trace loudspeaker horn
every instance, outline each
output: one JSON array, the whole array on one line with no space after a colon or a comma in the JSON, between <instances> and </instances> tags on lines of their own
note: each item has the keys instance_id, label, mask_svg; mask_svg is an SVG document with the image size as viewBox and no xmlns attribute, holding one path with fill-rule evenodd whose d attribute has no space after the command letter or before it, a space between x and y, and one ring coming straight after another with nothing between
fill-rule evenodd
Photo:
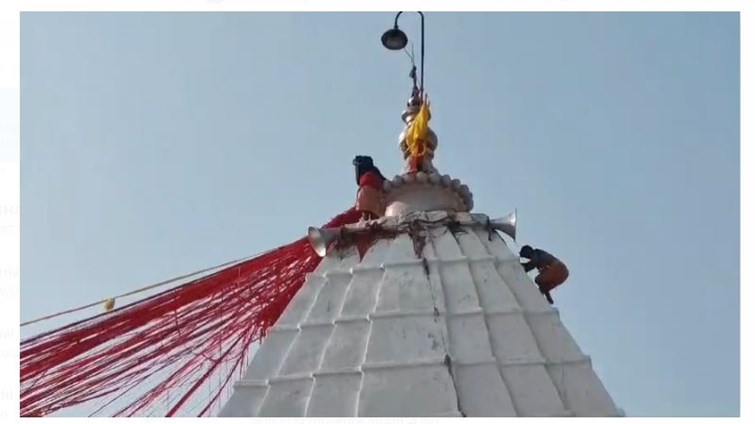
<instances>
[{"instance_id":1,"label":"loudspeaker horn","mask_svg":"<svg viewBox=\"0 0 755 424\"><path fill-rule=\"evenodd\" d=\"M341 236L342 228L323 228L309 227L308 232L308 237L314 251L321 257L326 256L328 247Z\"/></svg>"},{"instance_id":2,"label":"loudspeaker horn","mask_svg":"<svg viewBox=\"0 0 755 424\"><path fill-rule=\"evenodd\" d=\"M511 237L515 242L516 240L517 211L515 208L515 211L502 218L489 221L490 228L501 231Z\"/></svg>"}]
</instances>

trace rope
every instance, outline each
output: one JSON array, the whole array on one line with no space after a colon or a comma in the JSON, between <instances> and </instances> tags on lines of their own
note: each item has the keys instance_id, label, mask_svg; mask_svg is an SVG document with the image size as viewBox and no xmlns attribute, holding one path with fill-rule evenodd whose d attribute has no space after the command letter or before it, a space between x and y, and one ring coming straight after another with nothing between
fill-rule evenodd
<instances>
[{"instance_id":1,"label":"rope","mask_svg":"<svg viewBox=\"0 0 755 424\"><path fill-rule=\"evenodd\" d=\"M270 252L276 249L271 249L263 253L231 261L218 265L173 278L154 284L129 292L113 297L95 302L82 306L35 319L19 324L22 327L44 321L61 316L77 312L112 301L137 294L159 287L169 284L182 279L191 277L199 274L235 264Z\"/></svg>"}]
</instances>

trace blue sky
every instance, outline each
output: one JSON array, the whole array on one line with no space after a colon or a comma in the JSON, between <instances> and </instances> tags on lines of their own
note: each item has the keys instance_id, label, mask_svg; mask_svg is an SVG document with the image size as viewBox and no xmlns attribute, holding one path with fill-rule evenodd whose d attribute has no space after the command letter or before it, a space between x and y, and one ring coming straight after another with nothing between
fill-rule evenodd
<instances>
[{"instance_id":1,"label":"blue sky","mask_svg":"<svg viewBox=\"0 0 755 424\"><path fill-rule=\"evenodd\" d=\"M436 167L468 183L475 195L475 211L497 217L519 208L519 242L537 245L561 257L572 270L569 281L553 293L562 318L615 399L628 415L739 415L739 373L739 15L728 13L427 13L426 85L433 107L432 126L439 136ZM396 138L401 129L400 114L410 88L408 57L382 49L378 38L394 21L391 13L75 14L22 14L21 31L21 320L25 321L289 242L351 205L355 192L351 159L358 154L371 154L384 174L394 175L402 166ZM399 22L413 40L419 36L418 18L407 14Z\"/></svg>"}]
</instances>

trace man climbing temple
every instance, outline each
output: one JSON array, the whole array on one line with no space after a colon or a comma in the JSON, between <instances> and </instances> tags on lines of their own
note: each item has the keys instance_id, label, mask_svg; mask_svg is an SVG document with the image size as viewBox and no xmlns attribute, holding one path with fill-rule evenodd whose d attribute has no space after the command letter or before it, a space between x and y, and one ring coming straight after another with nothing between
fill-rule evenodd
<instances>
[{"instance_id":1,"label":"man climbing temple","mask_svg":"<svg viewBox=\"0 0 755 424\"><path fill-rule=\"evenodd\" d=\"M535 282L538 286L540 291L552 305L554 302L549 292L566 281L569 275L568 269L563 262L551 254L541 249L534 249L528 245L524 245L520 251L520 256L531 261L522 264L526 273L537 267L539 274L535 279Z\"/></svg>"},{"instance_id":2,"label":"man climbing temple","mask_svg":"<svg viewBox=\"0 0 755 424\"><path fill-rule=\"evenodd\" d=\"M363 220L367 220L376 219L383 216L385 208L383 185L385 178L377 167L374 166L371 156L356 156L353 162L356 174L356 181L359 188L357 196L355 209L360 213Z\"/></svg>"}]
</instances>

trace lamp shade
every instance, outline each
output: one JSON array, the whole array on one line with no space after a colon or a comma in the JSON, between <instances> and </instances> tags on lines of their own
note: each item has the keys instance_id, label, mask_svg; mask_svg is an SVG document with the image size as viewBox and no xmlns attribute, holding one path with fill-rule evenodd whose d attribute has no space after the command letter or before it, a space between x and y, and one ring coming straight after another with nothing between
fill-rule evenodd
<instances>
[{"instance_id":1,"label":"lamp shade","mask_svg":"<svg viewBox=\"0 0 755 424\"><path fill-rule=\"evenodd\" d=\"M383 46L390 50L401 50L407 45L408 41L406 34L397 27L388 30L382 35L381 40Z\"/></svg>"}]
</instances>

